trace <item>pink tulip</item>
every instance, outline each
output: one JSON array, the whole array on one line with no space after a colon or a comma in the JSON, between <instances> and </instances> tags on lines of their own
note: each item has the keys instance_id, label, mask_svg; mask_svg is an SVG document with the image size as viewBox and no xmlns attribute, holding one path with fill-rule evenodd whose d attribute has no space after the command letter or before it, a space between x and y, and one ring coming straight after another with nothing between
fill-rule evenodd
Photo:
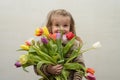
<instances>
[{"instance_id":1,"label":"pink tulip","mask_svg":"<svg viewBox=\"0 0 120 80\"><path fill-rule=\"evenodd\" d=\"M56 39L60 39L61 37L61 33L57 33L56 35Z\"/></svg>"},{"instance_id":2,"label":"pink tulip","mask_svg":"<svg viewBox=\"0 0 120 80\"><path fill-rule=\"evenodd\" d=\"M86 78L89 80L96 80L95 76L93 74L89 73L88 72Z\"/></svg>"},{"instance_id":3,"label":"pink tulip","mask_svg":"<svg viewBox=\"0 0 120 80\"><path fill-rule=\"evenodd\" d=\"M29 46L33 45L32 44L32 40L34 40L34 38L30 38L30 39L25 41L25 44Z\"/></svg>"}]
</instances>

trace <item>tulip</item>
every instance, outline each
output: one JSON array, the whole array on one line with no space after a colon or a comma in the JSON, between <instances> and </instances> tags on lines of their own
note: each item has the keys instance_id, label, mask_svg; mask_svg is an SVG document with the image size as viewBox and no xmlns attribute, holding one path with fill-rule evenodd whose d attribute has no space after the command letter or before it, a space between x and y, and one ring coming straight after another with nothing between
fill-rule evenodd
<instances>
[{"instance_id":1,"label":"tulip","mask_svg":"<svg viewBox=\"0 0 120 80\"><path fill-rule=\"evenodd\" d=\"M27 45L21 45L20 47L24 50L29 50L29 46Z\"/></svg>"},{"instance_id":2,"label":"tulip","mask_svg":"<svg viewBox=\"0 0 120 80\"><path fill-rule=\"evenodd\" d=\"M19 67L21 67L21 64L18 60L14 65L18 68Z\"/></svg>"},{"instance_id":3,"label":"tulip","mask_svg":"<svg viewBox=\"0 0 120 80\"><path fill-rule=\"evenodd\" d=\"M99 41L95 43L91 46L95 49L100 48L102 46Z\"/></svg>"},{"instance_id":4,"label":"tulip","mask_svg":"<svg viewBox=\"0 0 120 80\"><path fill-rule=\"evenodd\" d=\"M43 29L41 28L37 28L35 31L35 35L37 36L41 36L43 33Z\"/></svg>"},{"instance_id":5,"label":"tulip","mask_svg":"<svg viewBox=\"0 0 120 80\"><path fill-rule=\"evenodd\" d=\"M57 33L56 36L57 39L60 39L61 37L61 33Z\"/></svg>"},{"instance_id":6,"label":"tulip","mask_svg":"<svg viewBox=\"0 0 120 80\"><path fill-rule=\"evenodd\" d=\"M43 35L44 35L48 37L49 37L49 32L46 26L45 26L41 29L43 29Z\"/></svg>"},{"instance_id":7,"label":"tulip","mask_svg":"<svg viewBox=\"0 0 120 80\"><path fill-rule=\"evenodd\" d=\"M47 38L43 37L42 36L41 41L45 44L49 43L48 42Z\"/></svg>"},{"instance_id":8,"label":"tulip","mask_svg":"<svg viewBox=\"0 0 120 80\"><path fill-rule=\"evenodd\" d=\"M96 80L95 76L90 73L87 73L86 78L89 80Z\"/></svg>"},{"instance_id":9,"label":"tulip","mask_svg":"<svg viewBox=\"0 0 120 80\"><path fill-rule=\"evenodd\" d=\"M67 39L70 40L75 36L72 32L70 32L66 34Z\"/></svg>"},{"instance_id":10,"label":"tulip","mask_svg":"<svg viewBox=\"0 0 120 80\"><path fill-rule=\"evenodd\" d=\"M99 41L95 43L94 43L91 48L85 49L87 50L82 50L81 53L87 52L87 51L99 48L102 46Z\"/></svg>"},{"instance_id":11,"label":"tulip","mask_svg":"<svg viewBox=\"0 0 120 80\"><path fill-rule=\"evenodd\" d=\"M32 40L34 40L34 38L30 38L30 39L25 41L25 44L29 46L33 45L32 44Z\"/></svg>"},{"instance_id":12,"label":"tulip","mask_svg":"<svg viewBox=\"0 0 120 80\"><path fill-rule=\"evenodd\" d=\"M62 38L63 43L62 41L62 43L67 44L68 41L66 35L63 35Z\"/></svg>"},{"instance_id":13,"label":"tulip","mask_svg":"<svg viewBox=\"0 0 120 80\"><path fill-rule=\"evenodd\" d=\"M21 55L19 58L19 62L22 64L28 63L26 62L28 61L27 54L23 54L25 55Z\"/></svg>"},{"instance_id":14,"label":"tulip","mask_svg":"<svg viewBox=\"0 0 120 80\"><path fill-rule=\"evenodd\" d=\"M94 74L95 73L94 69L90 68L87 68L86 72L89 73Z\"/></svg>"},{"instance_id":15,"label":"tulip","mask_svg":"<svg viewBox=\"0 0 120 80\"><path fill-rule=\"evenodd\" d=\"M49 34L49 38L54 39L52 40L56 40L56 33L52 34Z\"/></svg>"}]
</instances>

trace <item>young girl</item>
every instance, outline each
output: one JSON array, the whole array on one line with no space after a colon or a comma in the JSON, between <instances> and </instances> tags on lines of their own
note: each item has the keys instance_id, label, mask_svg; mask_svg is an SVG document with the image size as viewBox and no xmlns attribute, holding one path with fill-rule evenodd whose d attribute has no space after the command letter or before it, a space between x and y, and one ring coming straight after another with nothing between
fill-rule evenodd
<instances>
[{"instance_id":1,"label":"young girl","mask_svg":"<svg viewBox=\"0 0 120 80\"><path fill-rule=\"evenodd\" d=\"M48 15L48 20L46 24L47 27L50 33L57 33L61 31L62 30L64 34L68 33L69 32L74 32L72 33L76 34L75 29L75 24L71 14L65 10L63 9L58 9L56 10L52 10ZM59 64L57 65L48 65L44 64L44 66L43 64L41 68L40 68L45 75L49 77L49 76L53 75L57 75L61 73L63 66ZM70 74L68 80L82 80L82 74L81 76L78 72L72 71L70 71ZM84 64L84 62L81 54L80 56L79 56L72 61L75 62L79 62L77 63L84 65L82 66L86 66ZM74 49L79 46L82 45L82 40L78 37L77 36L74 46L73 50ZM66 57L69 57L71 53L68 53Z\"/></svg>"}]
</instances>

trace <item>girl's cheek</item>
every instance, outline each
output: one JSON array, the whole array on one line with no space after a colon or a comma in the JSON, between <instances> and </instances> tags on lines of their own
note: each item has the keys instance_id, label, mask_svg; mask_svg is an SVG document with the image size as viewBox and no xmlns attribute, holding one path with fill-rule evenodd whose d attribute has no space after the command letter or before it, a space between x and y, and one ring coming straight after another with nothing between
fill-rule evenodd
<instances>
[{"instance_id":1,"label":"girl's cheek","mask_svg":"<svg viewBox=\"0 0 120 80\"><path fill-rule=\"evenodd\" d=\"M71 31L67 30L65 30L64 34L65 32L65 34Z\"/></svg>"}]
</instances>

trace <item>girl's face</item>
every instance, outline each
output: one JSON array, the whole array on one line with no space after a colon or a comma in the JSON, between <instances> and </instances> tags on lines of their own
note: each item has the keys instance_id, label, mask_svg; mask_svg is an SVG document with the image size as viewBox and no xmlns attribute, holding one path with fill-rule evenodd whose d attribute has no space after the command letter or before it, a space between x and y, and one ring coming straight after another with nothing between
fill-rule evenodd
<instances>
[{"instance_id":1,"label":"girl's face","mask_svg":"<svg viewBox=\"0 0 120 80\"><path fill-rule=\"evenodd\" d=\"M68 16L57 15L53 17L52 22L52 33L57 33L61 31L62 30L64 34L68 33L70 30L70 17Z\"/></svg>"}]
</instances>

